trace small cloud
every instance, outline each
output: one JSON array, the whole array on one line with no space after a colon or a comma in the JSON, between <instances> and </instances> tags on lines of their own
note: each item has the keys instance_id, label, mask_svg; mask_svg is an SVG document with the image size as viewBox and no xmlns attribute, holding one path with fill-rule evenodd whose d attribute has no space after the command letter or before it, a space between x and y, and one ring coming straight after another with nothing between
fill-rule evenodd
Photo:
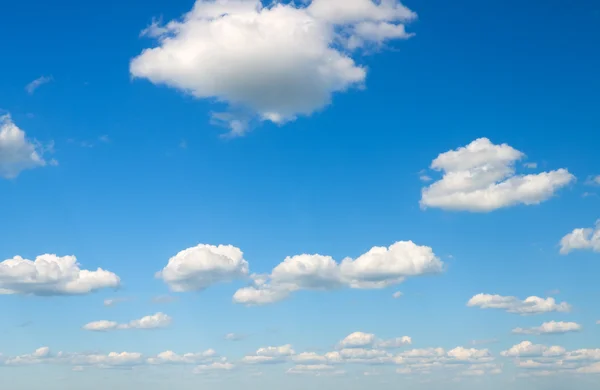
<instances>
[{"instance_id":1,"label":"small cloud","mask_svg":"<svg viewBox=\"0 0 600 390\"><path fill-rule=\"evenodd\" d=\"M107 136L109 135L103 135L98 138L99 141L105 143L109 143L111 141L109 137Z\"/></svg>"},{"instance_id":2,"label":"small cloud","mask_svg":"<svg viewBox=\"0 0 600 390\"><path fill-rule=\"evenodd\" d=\"M403 293L398 291L399 292L395 292L392 296L394 299L398 299L403 296Z\"/></svg>"},{"instance_id":3,"label":"small cloud","mask_svg":"<svg viewBox=\"0 0 600 390\"><path fill-rule=\"evenodd\" d=\"M29 83L25 88L26 90L30 95L34 93L36 89L37 89L43 85L53 81L53 77L51 76L42 76L38 78Z\"/></svg>"},{"instance_id":4,"label":"small cloud","mask_svg":"<svg viewBox=\"0 0 600 390\"><path fill-rule=\"evenodd\" d=\"M539 165L535 162L528 162L523 164L523 166L526 168L532 169L536 169L538 166Z\"/></svg>"},{"instance_id":5,"label":"small cloud","mask_svg":"<svg viewBox=\"0 0 600 390\"><path fill-rule=\"evenodd\" d=\"M548 291L547 295L553 296L556 295L560 294L560 290L556 289Z\"/></svg>"},{"instance_id":6,"label":"small cloud","mask_svg":"<svg viewBox=\"0 0 600 390\"><path fill-rule=\"evenodd\" d=\"M420 180L424 182L428 182L432 180L432 178L430 176L426 175L421 175L419 178Z\"/></svg>"},{"instance_id":7,"label":"small cloud","mask_svg":"<svg viewBox=\"0 0 600 390\"><path fill-rule=\"evenodd\" d=\"M600 175L593 175L588 177L585 183L587 185L596 186L600 186Z\"/></svg>"},{"instance_id":8,"label":"small cloud","mask_svg":"<svg viewBox=\"0 0 600 390\"><path fill-rule=\"evenodd\" d=\"M593 197L597 197L599 195L596 193L588 192L584 192L582 195L583 198Z\"/></svg>"},{"instance_id":9,"label":"small cloud","mask_svg":"<svg viewBox=\"0 0 600 390\"><path fill-rule=\"evenodd\" d=\"M242 340L247 336L240 334L233 333L229 333L224 336L224 338L225 340L230 341L238 341Z\"/></svg>"},{"instance_id":10,"label":"small cloud","mask_svg":"<svg viewBox=\"0 0 600 390\"><path fill-rule=\"evenodd\" d=\"M111 299L105 299L103 303L105 307L111 307L123 302L125 302L129 300L128 298L113 298Z\"/></svg>"}]
</instances>

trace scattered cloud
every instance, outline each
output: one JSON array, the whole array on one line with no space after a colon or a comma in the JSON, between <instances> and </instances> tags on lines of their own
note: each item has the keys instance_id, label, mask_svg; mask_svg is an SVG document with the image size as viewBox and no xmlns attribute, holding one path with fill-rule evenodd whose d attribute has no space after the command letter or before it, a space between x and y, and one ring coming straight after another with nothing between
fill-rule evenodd
<instances>
[{"instance_id":1,"label":"scattered cloud","mask_svg":"<svg viewBox=\"0 0 600 390\"><path fill-rule=\"evenodd\" d=\"M99 321L91 322L83 326L84 330L99 332L103 332L116 330L137 329L155 329L168 327L172 321L171 317L163 313L156 313L156 314L133 320L128 323L122 324L112 321L103 320Z\"/></svg>"},{"instance_id":2,"label":"scattered cloud","mask_svg":"<svg viewBox=\"0 0 600 390\"><path fill-rule=\"evenodd\" d=\"M594 228L581 228L575 229L570 233L563 237L560 242L560 253L565 255L575 250L590 250L594 252L600 252L600 220L598 220Z\"/></svg>"},{"instance_id":3,"label":"scattered cloud","mask_svg":"<svg viewBox=\"0 0 600 390\"><path fill-rule=\"evenodd\" d=\"M58 164L55 160L46 161L43 156L47 152L52 152L53 144L45 146L34 140L28 140L24 131L17 127L8 114L0 115L0 178L11 179L16 178L22 171L45 166Z\"/></svg>"},{"instance_id":4,"label":"scattered cloud","mask_svg":"<svg viewBox=\"0 0 600 390\"><path fill-rule=\"evenodd\" d=\"M593 176L589 176L586 181L585 184L593 186L600 186L600 175L595 175Z\"/></svg>"},{"instance_id":5,"label":"scattered cloud","mask_svg":"<svg viewBox=\"0 0 600 390\"><path fill-rule=\"evenodd\" d=\"M294 120L299 116L307 116L329 105L334 94L363 86L368 70L354 61L360 54L359 48L378 47L391 40L409 39L412 35L406 32L404 24L416 19L416 14L395 0L388 0L377 3L367 0L315 0L302 4L273 2L266 7L260 0L226 0L215 2L197 0L192 9L181 18L164 24L154 21L141 35L157 39L157 45L143 51L129 63L132 77L146 79L157 85L165 85L180 90L197 98L215 100L228 106L228 111L214 113L212 122L227 125L232 135L244 135L252 121L268 121L279 124Z\"/></svg>"},{"instance_id":6,"label":"scattered cloud","mask_svg":"<svg viewBox=\"0 0 600 390\"><path fill-rule=\"evenodd\" d=\"M443 263L434 253L430 247L417 245L411 241L402 241L394 244L389 247L374 247L364 254L355 259L347 258L338 263L331 257L317 254L313 255L304 254L286 258L283 262L276 266L269 275L253 275L253 286L242 288L235 293L233 299L235 303L250 305L258 305L272 303L285 299L293 292L301 290L330 290L342 288L365 289L378 289L401 283L407 277L439 273L443 271Z\"/></svg>"},{"instance_id":7,"label":"scattered cloud","mask_svg":"<svg viewBox=\"0 0 600 390\"><path fill-rule=\"evenodd\" d=\"M559 303L553 298L541 298L536 296L532 296L522 300L516 297L485 294L478 294L470 299L467 305L470 307L478 307L484 309L499 309L504 310L510 313L514 313L522 315L532 315L553 312L570 312L571 306L565 302Z\"/></svg>"},{"instance_id":8,"label":"scattered cloud","mask_svg":"<svg viewBox=\"0 0 600 390\"><path fill-rule=\"evenodd\" d=\"M147 363L152 365L173 364L211 364L218 355L212 348L205 351L197 353L192 353L178 354L172 351L167 351L160 353L156 356L147 359Z\"/></svg>"},{"instance_id":9,"label":"scattered cloud","mask_svg":"<svg viewBox=\"0 0 600 390\"><path fill-rule=\"evenodd\" d=\"M398 299L402 297L403 295L403 293L398 291L398 292L393 293L392 297L395 299Z\"/></svg>"},{"instance_id":10,"label":"scattered cloud","mask_svg":"<svg viewBox=\"0 0 600 390\"><path fill-rule=\"evenodd\" d=\"M19 256L0 262L0 294L49 295L76 295L87 294L103 288L117 288L120 284L120 279L116 274L99 268L95 271L82 270L75 256L66 256L62 257L52 254L45 254L37 257L34 261L25 259Z\"/></svg>"},{"instance_id":11,"label":"scattered cloud","mask_svg":"<svg viewBox=\"0 0 600 390\"><path fill-rule=\"evenodd\" d=\"M536 335L545 334L562 334L572 332L578 332L582 329L581 325L574 322L559 322L551 321L543 323L540 327L524 328L515 328L512 332L516 334Z\"/></svg>"},{"instance_id":12,"label":"scattered cloud","mask_svg":"<svg viewBox=\"0 0 600 390\"><path fill-rule=\"evenodd\" d=\"M118 297L116 298L106 299L103 301L103 305L106 307L112 307L117 305L118 304L129 301L131 299L127 298Z\"/></svg>"},{"instance_id":13,"label":"scattered cloud","mask_svg":"<svg viewBox=\"0 0 600 390\"><path fill-rule=\"evenodd\" d=\"M565 169L526 175L517 175L515 171L515 162L525 157L523 153L506 144L496 145L486 138L480 138L463 147L440 154L431 164L431 169L444 172L443 178L422 189L421 208L431 207L458 211L487 212L520 204L535 205L547 200L563 187L575 181L575 177Z\"/></svg>"},{"instance_id":14,"label":"scattered cloud","mask_svg":"<svg viewBox=\"0 0 600 390\"><path fill-rule=\"evenodd\" d=\"M53 77L51 76L42 76L32 81L32 82L26 85L25 89L30 96L32 94L40 87L45 84L49 83L53 81Z\"/></svg>"},{"instance_id":15,"label":"scattered cloud","mask_svg":"<svg viewBox=\"0 0 600 390\"><path fill-rule=\"evenodd\" d=\"M229 333L224 336L224 338L225 340L230 341L238 341L242 340L247 336L240 334L233 333Z\"/></svg>"},{"instance_id":16,"label":"scattered cloud","mask_svg":"<svg viewBox=\"0 0 600 390\"><path fill-rule=\"evenodd\" d=\"M234 369L235 365L231 363L227 362L214 362L210 364L198 365L194 370L195 373L200 374L217 371L230 371Z\"/></svg>"},{"instance_id":17,"label":"scattered cloud","mask_svg":"<svg viewBox=\"0 0 600 390\"><path fill-rule=\"evenodd\" d=\"M523 166L526 168L532 169L536 169L538 166L539 165L535 162L528 162L523 164Z\"/></svg>"},{"instance_id":18,"label":"scattered cloud","mask_svg":"<svg viewBox=\"0 0 600 390\"><path fill-rule=\"evenodd\" d=\"M338 349L360 348L369 347L383 349L388 349L399 348L413 343L411 337L406 336L385 340L379 339L373 334L361 332L354 332L346 337L338 343Z\"/></svg>"},{"instance_id":19,"label":"scattered cloud","mask_svg":"<svg viewBox=\"0 0 600 390\"><path fill-rule=\"evenodd\" d=\"M186 249L169 259L168 263L163 270L156 273L156 277L162 279L174 292L201 291L216 283L225 282L247 277L248 273L248 262L243 258L243 254L240 249L230 245L222 245L216 246L201 244L197 246Z\"/></svg>"},{"instance_id":20,"label":"scattered cloud","mask_svg":"<svg viewBox=\"0 0 600 390\"><path fill-rule=\"evenodd\" d=\"M290 344L281 346L273 347L272 346L260 348L252 355L246 355L241 361L242 363L249 364L269 364L284 363L288 357L295 355L296 353Z\"/></svg>"}]
</instances>

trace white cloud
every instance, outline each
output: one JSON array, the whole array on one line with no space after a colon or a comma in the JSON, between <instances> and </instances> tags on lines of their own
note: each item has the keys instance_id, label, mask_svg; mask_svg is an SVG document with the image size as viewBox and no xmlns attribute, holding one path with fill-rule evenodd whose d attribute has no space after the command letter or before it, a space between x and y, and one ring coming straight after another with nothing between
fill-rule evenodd
<instances>
[{"instance_id":1,"label":"white cloud","mask_svg":"<svg viewBox=\"0 0 600 390\"><path fill-rule=\"evenodd\" d=\"M470 307L479 307L483 309L500 309L505 310L510 313L514 313L524 315L531 315L552 312L570 312L571 306L565 302L559 303L553 298L541 298L536 296L532 296L522 300L516 297L485 294L478 294L470 299L467 305Z\"/></svg>"},{"instance_id":2,"label":"white cloud","mask_svg":"<svg viewBox=\"0 0 600 390\"><path fill-rule=\"evenodd\" d=\"M29 94L33 94L35 91L37 89L43 85L53 81L53 77L51 76L42 76L38 78L29 83L25 88L26 90Z\"/></svg>"},{"instance_id":3,"label":"white cloud","mask_svg":"<svg viewBox=\"0 0 600 390\"><path fill-rule=\"evenodd\" d=\"M231 363L227 362L215 362L210 364L202 365L197 366L194 370L195 373L205 373L211 371L230 371L234 369L235 365Z\"/></svg>"},{"instance_id":4,"label":"white cloud","mask_svg":"<svg viewBox=\"0 0 600 390\"><path fill-rule=\"evenodd\" d=\"M540 327L524 328L519 328L513 329L512 333L519 334L562 334L570 332L576 332L580 331L582 327L578 324L573 322L561 322L551 321L543 323Z\"/></svg>"},{"instance_id":5,"label":"white cloud","mask_svg":"<svg viewBox=\"0 0 600 390\"><path fill-rule=\"evenodd\" d=\"M103 305L107 307L111 307L116 305L120 303L128 301L128 298L114 298L110 299L106 299L103 301Z\"/></svg>"},{"instance_id":6,"label":"white cloud","mask_svg":"<svg viewBox=\"0 0 600 390\"><path fill-rule=\"evenodd\" d=\"M226 340L231 341L237 341L241 340L245 338L245 335L238 334L234 333L229 333L224 336L225 341Z\"/></svg>"},{"instance_id":7,"label":"white cloud","mask_svg":"<svg viewBox=\"0 0 600 390\"><path fill-rule=\"evenodd\" d=\"M341 348L357 348L374 345L375 340L375 335L361 332L354 332L343 339L338 345Z\"/></svg>"},{"instance_id":8,"label":"white cloud","mask_svg":"<svg viewBox=\"0 0 600 390\"><path fill-rule=\"evenodd\" d=\"M524 167L532 169L536 169L538 166L539 165L535 162L528 162L523 164L524 166Z\"/></svg>"},{"instance_id":9,"label":"white cloud","mask_svg":"<svg viewBox=\"0 0 600 390\"><path fill-rule=\"evenodd\" d=\"M248 276L248 262L244 260L242 250L230 245L222 245L216 246L201 244L197 246L186 249L169 259L167 266L155 276L161 279L175 292L196 291L202 290L217 283L230 281Z\"/></svg>"},{"instance_id":10,"label":"white cloud","mask_svg":"<svg viewBox=\"0 0 600 390\"><path fill-rule=\"evenodd\" d=\"M243 288L237 291L233 298L234 302L250 305L257 305L275 302L287 298L291 292L302 290L330 290L340 288L369 289L377 289L400 283L407 277L443 272L443 262L435 255L430 247L417 245L410 241L402 241L394 244L389 247L374 247L366 253L355 259L347 258L338 263L332 257L320 255L299 255L287 258L273 269L270 275L254 275L254 286Z\"/></svg>"},{"instance_id":11,"label":"white cloud","mask_svg":"<svg viewBox=\"0 0 600 390\"><path fill-rule=\"evenodd\" d=\"M403 293L398 291L398 292L393 293L392 297L395 299L398 299L402 297L403 295Z\"/></svg>"},{"instance_id":12,"label":"white cloud","mask_svg":"<svg viewBox=\"0 0 600 390\"><path fill-rule=\"evenodd\" d=\"M62 295L77 295L86 294L104 288L117 288L120 284L120 279L116 274L99 268L95 271L81 270L75 256L68 256L60 257L53 254L46 254L37 257L34 261L28 260L18 256L0 262L0 294Z\"/></svg>"},{"instance_id":13,"label":"white cloud","mask_svg":"<svg viewBox=\"0 0 600 390\"><path fill-rule=\"evenodd\" d=\"M296 354L291 345L289 344L279 346L272 346L259 348L254 355L247 355L242 359L242 363L249 364L270 364L281 363L285 362L287 358L294 356Z\"/></svg>"},{"instance_id":14,"label":"white cloud","mask_svg":"<svg viewBox=\"0 0 600 390\"><path fill-rule=\"evenodd\" d=\"M594 228L582 228L574 229L573 231L562 238L560 244L561 246L560 253L565 255L574 250L591 250L595 252L600 252L600 220L598 220Z\"/></svg>"},{"instance_id":15,"label":"white cloud","mask_svg":"<svg viewBox=\"0 0 600 390\"><path fill-rule=\"evenodd\" d=\"M168 327L171 323L172 319L168 315L159 312L153 315L146 316L139 319L133 320L128 323L122 324L112 321L101 320L89 323L83 326L83 330L102 332L114 330L139 329L155 329Z\"/></svg>"},{"instance_id":16,"label":"white cloud","mask_svg":"<svg viewBox=\"0 0 600 390\"><path fill-rule=\"evenodd\" d=\"M158 46L144 50L130 62L130 72L133 77L147 79L155 84L163 84L182 91L200 99L212 99L229 105L229 112L217 113L213 116L214 121L227 124L234 135L244 134L253 118L279 123L293 120L300 115L309 115L327 106L331 101L333 94L364 85L367 70L355 63L353 49L367 45L380 45L388 40L409 38L412 34L406 33L404 23L416 18L416 14L394 0L385 0L378 4L368 0L315 0L304 6L276 2L266 7L259 0L223 0L209 1L197 0L193 8L180 20L173 20L163 25L154 23L142 33L158 39Z\"/></svg>"},{"instance_id":17,"label":"white cloud","mask_svg":"<svg viewBox=\"0 0 600 390\"><path fill-rule=\"evenodd\" d=\"M28 140L24 131L16 126L9 115L0 115L0 177L7 179L12 179L18 176L22 171L39 167L43 167L49 164L56 164L56 160L47 161L43 158L44 152L52 150L52 145L45 148L37 142Z\"/></svg>"},{"instance_id":18,"label":"white cloud","mask_svg":"<svg viewBox=\"0 0 600 390\"><path fill-rule=\"evenodd\" d=\"M554 346L536 345L529 341L524 341L516 345L505 351L501 352L501 355L505 357L552 357L561 356L566 354L566 350L562 347L558 346Z\"/></svg>"},{"instance_id":19,"label":"white cloud","mask_svg":"<svg viewBox=\"0 0 600 390\"><path fill-rule=\"evenodd\" d=\"M217 355L215 351L210 349L203 352L197 353L192 353L178 354L172 351L167 351L160 353L156 356L147 359L147 363L152 365L169 364L191 364L210 363Z\"/></svg>"},{"instance_id":20,"label":"white cloud","mask_svg":"<svg viewBox=\"0 0 600 390\"><path fill-rule=\"evenodd\" d=\"M551 198L556 191L574 181L575 177L565 169L526 175L517 175L515 171L515 162L523 158L524 154L506 144L496 145L486 138L480 138L463 147L440 154L431 164L431 169L444 172L443 178L422 189L421 207L427 207L476 212L487 212L519 204L532 205L538 204Z\"/></svg>"}]
</instances>

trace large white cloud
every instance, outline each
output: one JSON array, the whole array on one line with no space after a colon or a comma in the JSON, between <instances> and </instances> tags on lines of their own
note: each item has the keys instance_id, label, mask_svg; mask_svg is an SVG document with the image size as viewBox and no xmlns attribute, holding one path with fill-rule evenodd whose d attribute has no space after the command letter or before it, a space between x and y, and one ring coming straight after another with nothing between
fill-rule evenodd
<instances>
[{"instance_id":1,"label":"large white cloud","mask_svg":"<svg viewBox=\"0 0 600 390\"><path fill-rule=\"evenodd\" d=\"M582 329L581 325L574 322L561 322L552 321L544 323L538 327L526 328L517 328L513 329L513 333L518 334L562 334L572 332L577 332Z\"/></svg>"},{"instance_id":2,"label":"large white cloud","mask_svg":"<svg viewBox=\"0 0 600 390\"><path fill-rule=\"evenodd\" d=\"M9 115L0 115L0 178L11 179L17 177L22 171L45 166L51 163L56 164L55 160L47 161L44 159L43 155L46 150L43 146L36 142L27 139L25 132L16 126Z\"/></svg>"},{"instance_id":3,"label":"large white cloud","mask_svg":"<svg viewBox=\"0 0 600 390\"><path fill-rule=\"evenodd\" d=\"M571 307L567 302L557 303L555 299L550 297L545 299L536 296L532 296L522 300L516 297L485 294L478 294L471 298L467 304L470 307L479 307L483 309L499 309L504 310L510 313L514 313L524 315L532 315L553 312L570 312Z\"/></svg>"},{"instance_id":4,"label":"large white cloud","mask_svg":"<svg viewBox=\"0 0 600 390\"><path fill-rule=\"evenodd\" d=\"M230 245L221 245L217 246L201 244L197 246L186 249L169 259L168 263L163 270L158 272L155 276L165 281L174 292L195 291L202 290L217 283L230 281L248 276L248 262L243 258L243 254L240 249Z\"/></svg>"},{"instance_id":5,"label":"large white cloud","mask_svg":"<svg viewBox=\"0 0 600 390\"><path fill-rule=\"evenodd\" d=\"M153 315L146 316L139 319L133 320L127 323L122 324L112 321L101 320L99 321L91 322L83 326L84 330L103 332L115 330L138 329L155 329L168 327L172 323L172 318L165 314L160 312Z\"/></svg>"},{"instance_id":6,"label":"large white cloud","mask_svg":"<svg viewBox=\"0 0 600 390\"><path fill-rule=\"evenodd\" d=\"M431 164L431 169L443 172L443 178L423 189L420 203L423 208L428 207L476 212L486 212L519 204L534 205L547 200L554 195L556 191L574 181L575 177L565 169L560 169L536 174L518 175L515 170L515 163L524 157L523 153L506 144L496 145L486 138L480 138L463 147L440 154Z\"/></svg>"},{"instance_id":7,"label":"large white cloud","mask_svg":"<svg viewBox=\"0 0 600 390\"><path fill-rule=\"evenodd\" d=\"M347 258L339 263L329 256L304 254L287 258L273 269L270 275L254 275L254 285L237 290L233 298L234 302L249 305L257 305L271 303L284 299L292 292L300 290L329 290L344 287L358 289L377 289L400 283L407 277L443 272L443 263L434 253L430 247L417 245L411 241L402 241L394 244L389 247L374 247L366 253L355 259Z\"/></svg>"},{"instance_id":8,"label":"large white cloud","mask_svg":"<svg viewBox=\"0 0 600 390\"><path fill-rule=\"evenodd\" d=\"M99 268L95 271L81 269L75 256L66 256L62 257L52 254L45 254L37 257L34 261L25 259L19 256L0 262L0 294L62 295L73 295L86 294L104 288L117 288L120 284L120 279L116 274Z\"/></svg>"},{"instance_id":9,"label":"large white cloud","mask_svg":"<svg viewBox=\"0 0 600 390\"><path fill-rule=\"evenodd\" d=\"M560 245L561 245L560 252L562 254L567 254L574 250L591 250L595 252L600 252L600 220L598 220L594 228L581 228L575 229L570 233L564 236L561 240Z\"/></svg>"},{"instance_id":10,"label":"large white cloud","mask_svg":"<svg viewBox=\"0 0 600 390\"><path fill-rule=\"evenodd\" d=\"M130 71L132 76L172 87L201 99L212 99L229 104L230 112L218 113L212 119L227 124L233 133L239 135L247 130L248 121L253 117L278 123L293 120L299 115L309 115L329 104L334 93L364 85L367 69L357 64L353 58L357 53L353 49L367 45L379 45L391 39L406 39L412 35L405 31L404 23L416 19L416 14L394 0L373 1L369 0L308 0L304 6L275 2L265 7L260 0L197 0L193 8L179 20L173 20L163 25L154 23L142 33L158 39L157 46L145 50L130 62Z\"/></svg>"}]
</instances>

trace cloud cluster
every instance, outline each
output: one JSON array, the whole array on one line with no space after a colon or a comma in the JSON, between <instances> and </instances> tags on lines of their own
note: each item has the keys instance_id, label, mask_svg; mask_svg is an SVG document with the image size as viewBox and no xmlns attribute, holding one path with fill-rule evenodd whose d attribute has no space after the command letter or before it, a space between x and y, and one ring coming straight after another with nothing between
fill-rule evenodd
<instances>
[{"instance_id":1,"label":"cloud cluster","mask_svg":"<svg viewBox=\"0 0 600 390\"><path fill-rule=\"evenodd\" d=\"M524 328L516 328L511 331L515 334L526 334L530 335L532 334L536 335L545 334L562 334L572 332L577 332L582 329L581 325L574 322L561 322L552 321L543 323L540 327Z\"/></svg>"},{"instance_id":2,"label":"cloud cluster","mask_svg":"<svg viewBox=\"0 0 600 390\"><path fill-rule=\"evenodd\" d=\"M560 246L560 253L565 255L575 250L590 250L596 252L600 252L600 220L598 220L594 228L581 228L575 229L570 233L566 235L561 239Z\"/></svg>"},{"instance_id":3,"label":"cloud cluster","mask_svg":"<svg viewBox=\"0 0 600 390\"><path fill-rule=\"evenodd\" d=\"M524 341L516 345L505 351L501 352L501 356L513 358L516 366L519 368L532 372L525 375L551 375L561 373L584 374L589 374L600 373L600 349L582 349L569 351L560 346L549 346L538 344L534 344L529 341Z\"/></svg>"},{"instance_id":4,"label":"cloud cluster","mask_svg":"<svg viewBox=\"0 0 600 390\"><path fill-rule=\"evenodd\" d=\"M203 290L216 283L226 282L241 278L245 278L248 274L248 262L243 258L243 254L240 249L230 245L221 245L217 246L201 244L197 246L186 249L169 259L168 263L163 270L158 272L156 276L168 284L172 291L179 292Z\"/></svg>"},{"instance_id":5,"label":"cloud cluster","mask_svg":"<svg viewBox=\"0 0 600 390\"><path fill-rule=\"evenodd\" d=\"M120 279L116 274L99 268L95 271L81 269L75 256L66 256L62 257L52 254L45 254L37 257L34 261L25 259L19 256L0 262L0 294L62 295L77 295L86 294L104 288L117 288L120 284Z\"/></svg>"},{"instance_id":6,"label":"cloud cluster","mask_svg":"<svg viewBox=\"0 0 600 390\"><path fill-rule=\"evenodd\" d=\"M258 305L271 303L287 298L291 292L302 290L331 290L341 288L366 289L376 289L383 288L400 283L407 277L438 273L443 272L443 263L434 253L430 247L417 245L411 241L400 241L388 247L374 247L364 254L355 259L347 258L338 263L331 257L317 254L313 255L306 254L288 257L281 263L275 267L269 275L254 275L254 285L240 289L234 294L233 300L237 303L249 305Z\"/></svg>"},{"instance_id":7,"label":"cloud cluster","mask_svg":"<svg viewBox=\"0 0 600 390\"><path fill-rule=\"evenodd\" d=\"M532 315L553 312L570 312L571 307L567 302L557 303L555 299L550 297L545 299L536 296L532 296L522 300L516 297L485 294L478 294L471 298L467 304L470 307L478 307L484 309L500 309L512 313L523 315Z\"/></svg>"},{"instance_id":8,"label":"cloud cluster","mask_svg":"<svg viewBox=\"0 0 600 390\"><path fill-rule=\"evenodd\" d=\"M346 337L338 343L338 348L342 349L349 348L363 348L368 347L384 349L388 349L399 348L413 343L411 337L406 336L385 340L379 339L373 334L361 332L354 332Z\"/></svg>"},{"instance_id":9,"label":"cloud cluster","mask_svg":"<svg viewBox=\"0 0 600 390\"><path fill-rule=\"evenodd\" d=\"M139 319L133 320L127 323L122 324L112 321L103 320L91 322L83 326L84 330L99 332L103 332L115 330L138 329L155 329L168 327L172 323L172 318L165 314L160 312L153 315L146 316Z\"/></svg>"},{"instance_id":10,"label":"cloud cluster","mask_svg":"<svg viewBox=\"0 0 600 390\"><path fill-rule=\"evenodd\" d=\"M45 148L37 142L28 140L24 131L16 126L9 115L0 115L0 178L12 179L18 176L22 171L39 167L43 167L49 164L56 164L55 160L46 161L43 156L45 152L51 151L51 147Z\"/></svg>"},{"instance_id":11,"label":"cloud cluster","mask_svg":"<svg viewBox=\"0 0 600 390\"><path fill-rule=\"evenodd\" d=\"M379 46L390 40L406 39L413 35L406 32L404 24L415 19L416 14L395 0L311 0L300 6L275 2L266 6L259 0L197 0L192 9L180 19L163 24L155 22L141 33L157 39L157 45L143 51L129 63L132 77L147 79L155 84L167 85L200 99L211 99L229 105L229 111L213 114L213 121L227 125L233 135L240 135L247 131L249 122L254 119L282 123L293 120L299 115L309 115L329 104L334 93L362 86L368 71L354 61L356 49L374 45Z\"/></svg>"},{"instance_id":12,"label":"cloud cluster","mask_svg":"<svg viewBox=\"0 0 600 390\"><path fill-rule=\"evenodd\" d=\"M520 204L535 205L547 200L554 195L556 191L574 181L575 177L565 169L560 169L536 174L518 175L515 170L515 163L525 157L523 153L506 144L496 145L486 138L480 138L463 147L440 154L431 164L431 169L443 172L443 178L422 189L421 207L426 207L475 212L487 212Z\"/></svg>"}]
</instances>

